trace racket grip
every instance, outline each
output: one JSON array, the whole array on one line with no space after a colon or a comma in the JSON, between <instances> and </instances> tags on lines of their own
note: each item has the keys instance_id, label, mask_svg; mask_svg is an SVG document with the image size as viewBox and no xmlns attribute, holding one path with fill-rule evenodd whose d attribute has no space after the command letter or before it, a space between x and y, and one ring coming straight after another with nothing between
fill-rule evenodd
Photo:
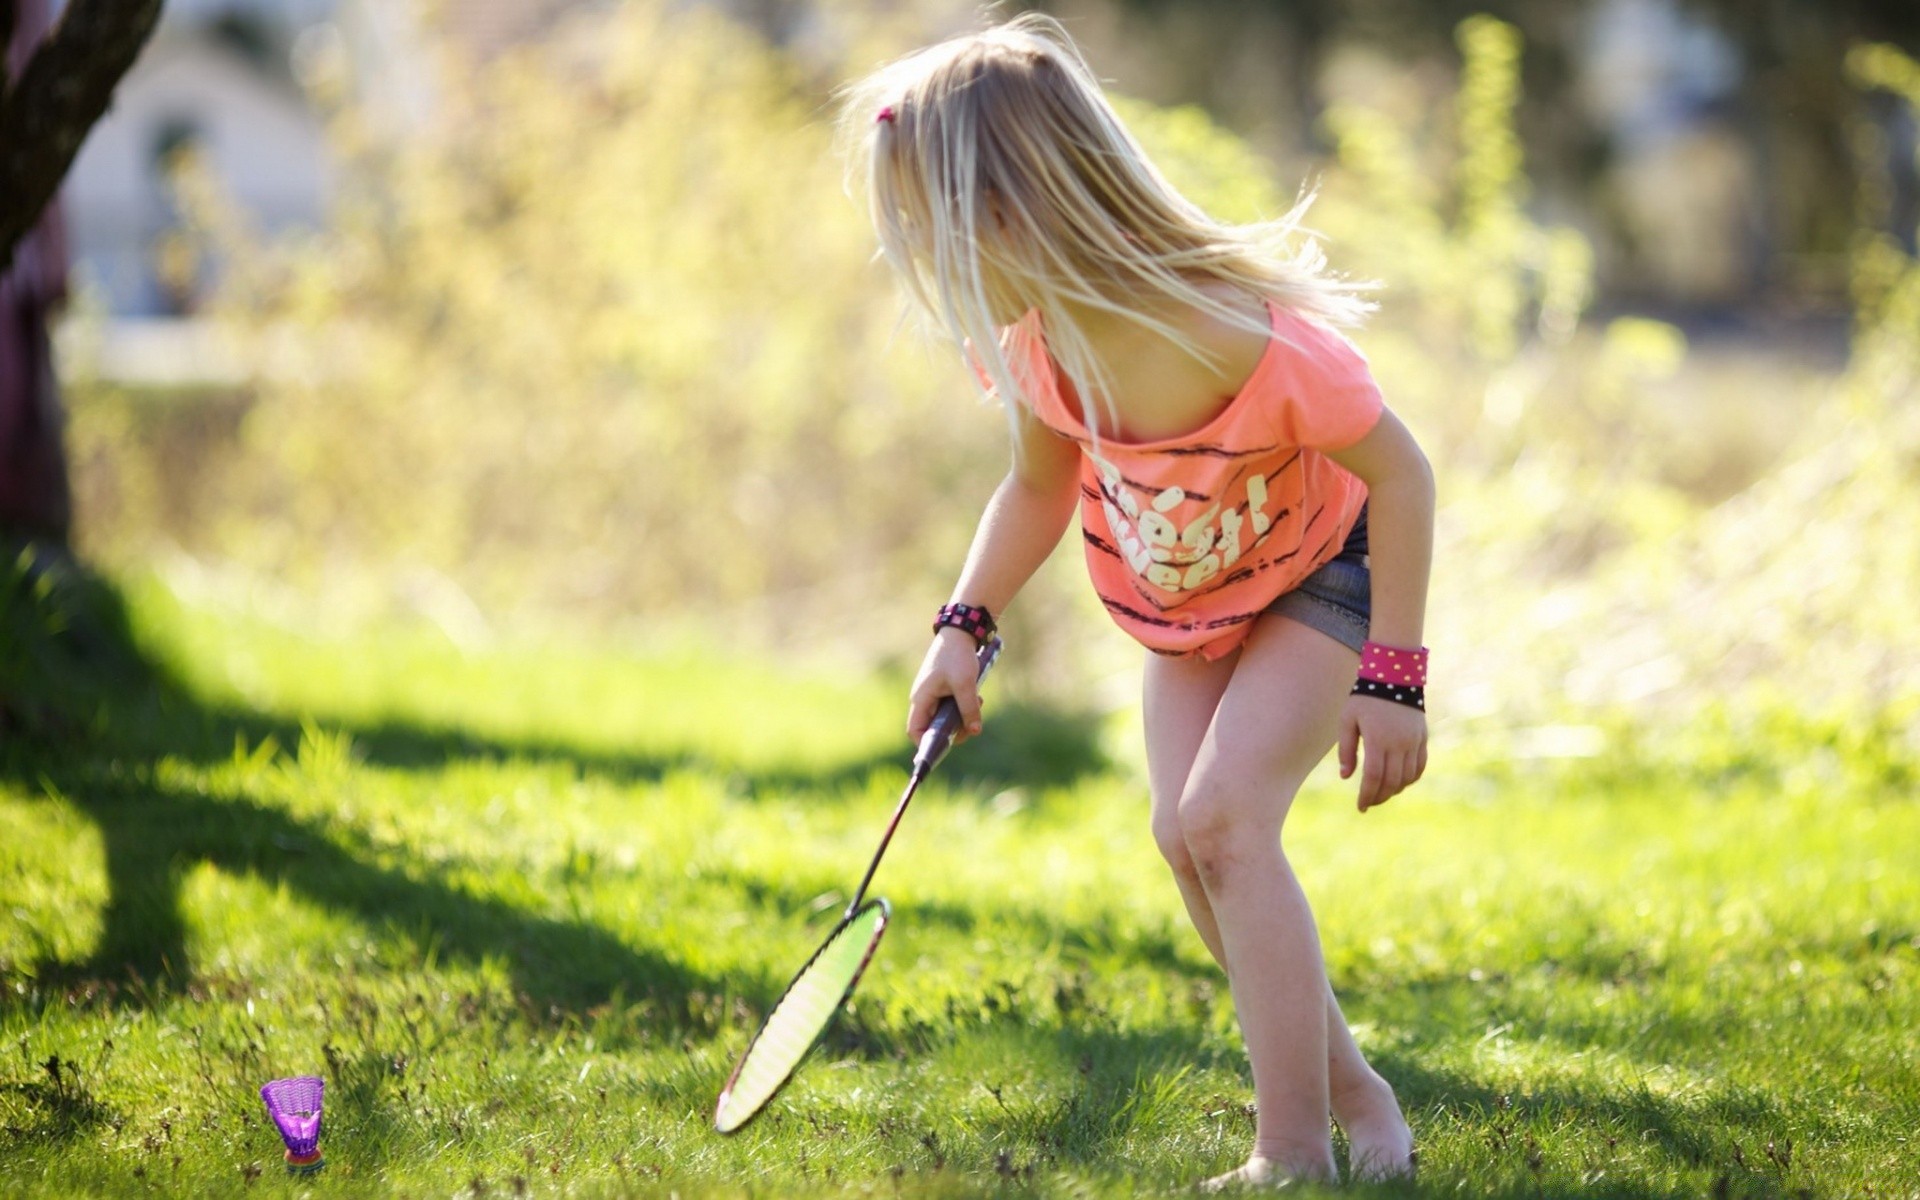
<instances>
[{"instance_id":1,"label":"racket grip","mask_svg":"<svg viewBox=\"0 0 1920 1200\"><path fill-rule=\"evenodd\" d=\"M912 765L912 775L917 780L925 777L946 754L961 723L961 713L955 700L950 695L941 701L929 726L920 739ZM983 680L996 661L1002 647L1002 640L994 635L977 651L978 667L977 682Z\"/></svg>"}]
</instances>

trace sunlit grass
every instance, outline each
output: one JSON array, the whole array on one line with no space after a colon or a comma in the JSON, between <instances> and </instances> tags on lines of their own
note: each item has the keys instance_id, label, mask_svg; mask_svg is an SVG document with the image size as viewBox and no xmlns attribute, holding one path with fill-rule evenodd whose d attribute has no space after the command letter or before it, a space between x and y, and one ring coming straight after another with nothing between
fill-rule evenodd
<instances>
[{"instance_id":1,"label":"sunlit grass","mask_svg":"<svg viewBox=\"0 0 1920 1200\"><path fill-rule=\"evenodd\" d=\"M1147 834L1143 788L1127 766L1101 766L1091 733L1000 707L989 737L957 752L914 806L877 882L897 917L852 1008L765 1118L729 1140L707 1124L732 1056L853 887L904 778L898 680L746 664L715 653L620 655L561 649L463 654L434 632L391 630L323 640L138 590L144 637L189 682L193 701L139 707L104 741L0 756L0 1192L25 1193L577 1194L1170 1194L1245 1152L1250 1092L1223 984L1189 930ZM1322 923L1329 966L1363 1046L1401 1091L1421 1141L1423 1195L1912 1195L1920 1111L1919 808L1844 773L1661 772L1590 760L1583 765L1459 771L1443 760L1419 790L1361 818L1337 779L1316 778L1288 833ZM255 1090L265 1079L310 1071L328 1078L327 1172L313 1185L288 1184ZM1702 745L1702 761L1734 761L1726 746Z\"/></svg>"}]
</instances>

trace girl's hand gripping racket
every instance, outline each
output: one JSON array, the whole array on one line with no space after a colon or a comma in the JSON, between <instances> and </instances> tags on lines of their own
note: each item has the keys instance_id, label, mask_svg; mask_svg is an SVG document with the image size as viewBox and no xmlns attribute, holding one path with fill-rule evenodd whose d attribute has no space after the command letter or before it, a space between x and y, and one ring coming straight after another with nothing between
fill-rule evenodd
<instances>
[{"instance_id":1,"label":"girl's hand gripping racket","mask_svg":"<svg viewBox=\"0 0 1920 1200\"><path fill-rule=\"evenodd\" d=\"M878 946L891 914L885 898L865 899L868 887L916 789L948 750L962 720L957 704L950 696L940 703L933 721L918 743L908 782L870 864L842 918L777 1001L739 1059L718 1098L714 1126L721 1133L733 1133L757 1115L788 1080L851 993ZM1001 641L995 636L978 650L979 677L983 680L1001 650Z\"/></svg>"}]
</instances>

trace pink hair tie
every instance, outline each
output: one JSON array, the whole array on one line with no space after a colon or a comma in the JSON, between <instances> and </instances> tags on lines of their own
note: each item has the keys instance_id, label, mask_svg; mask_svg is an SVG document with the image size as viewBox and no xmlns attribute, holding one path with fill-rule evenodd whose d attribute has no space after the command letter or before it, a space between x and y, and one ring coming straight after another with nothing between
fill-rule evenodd
<instances>
[{"instance_id":1,"label":"pink hair tie","mask_svg":"<svg viewBox=\"0 0 1920 1200\"><path fill-rule=\"evenodd\" d=\"M876 123L881 122L891 123L895 121L897 114L893 106L889 105L882 108L878 113L876 117Z\"/></svg>"},{"instance_id":2,"label":"pink hair tie","mask_svg":"<svg viewBox=\"0 0 1920 1200\"><path fill-rule=\"evenodd\" d=\"M1369 640L1364 643L1358 675L1363 680L1405 687L1425 687L1429 652L1425 647L1414 649L1387 646Z\"/></svg>"}]
</instances>

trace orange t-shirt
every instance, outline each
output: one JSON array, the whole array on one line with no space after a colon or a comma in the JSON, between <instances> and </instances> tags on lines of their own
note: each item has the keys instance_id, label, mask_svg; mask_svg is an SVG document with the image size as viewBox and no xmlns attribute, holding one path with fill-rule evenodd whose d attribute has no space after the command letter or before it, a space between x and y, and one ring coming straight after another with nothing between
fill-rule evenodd
<instances>
[{"instance_id":1,"label":"orange t-shirt","mask_svg":"<svg viewBox=\"0 0 1920 1200\"><path fill-rule=\"evenodd\" d=\"M1366 498L1365 484L1323 454L1352 445L1374 428L1385 406L1362 353L1341 335L1268 300L1274 337L1241 391L1207 424L1189 435L1147 442L1121 442L1102 434L1096 446L1084 422L1062 397L1037 309L1003 331L1002 344L1043 424L1079 444L1083 452L1081 521L1091 581L1116 623L1150 650L1215 659L1240 646L1267 605L1338 554Z\"/></svg>"}]
</instances>

